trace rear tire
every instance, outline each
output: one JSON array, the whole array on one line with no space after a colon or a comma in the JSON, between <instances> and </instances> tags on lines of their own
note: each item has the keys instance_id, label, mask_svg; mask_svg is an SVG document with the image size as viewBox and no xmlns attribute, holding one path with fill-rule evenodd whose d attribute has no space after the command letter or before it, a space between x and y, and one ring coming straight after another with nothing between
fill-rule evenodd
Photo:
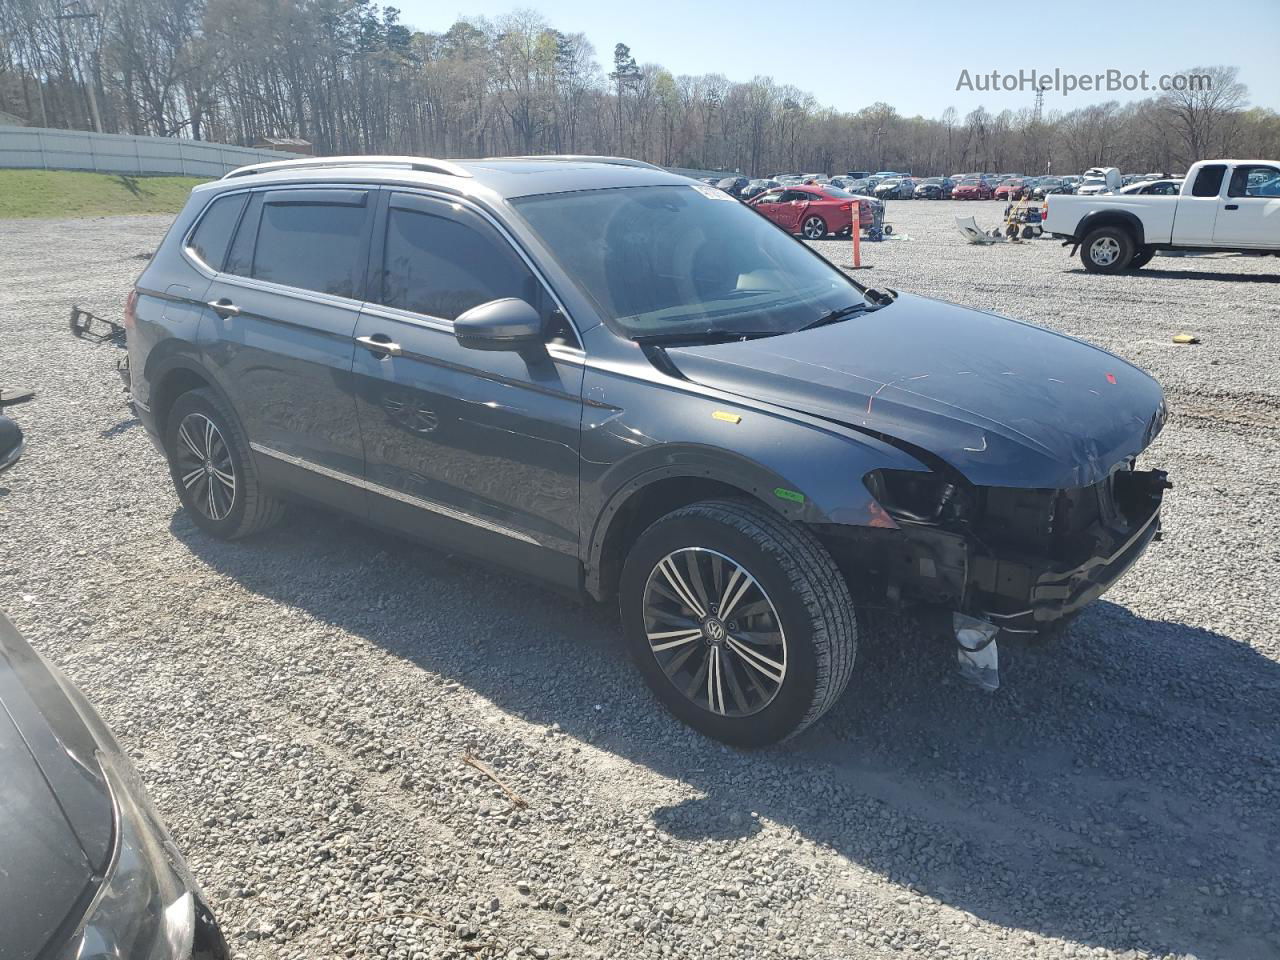
<instances>
[{"instance_id":1,"label":"rear tire","mask_svg":"<svg viewBox=\"0 0 1280 960\"><path fill-rule=\"evenodd\" d=\"M703 734L736 746L759 747L787 739L812 724L834 704L848 683L855 659L858 625L849 589L831 555L807 529L789 522L759 503L718 499L685 506L656 521L637 539L624 564L619 591L621 616L628 650L654 694L674 715Z\"/></svg>"},{"instance_id":2,"label":"rear tire","mask_svg":"<svg viewBox=\"0 0 1280 960\"><path fill-rule=\"evenodd\" d=\"M1156 251L1147 245L1138 250L1130 262L1128 269L1133 270L1140 269L1148 264L1154 256Z\"/></svg>"},{"instance_id":3,"label":"rear tire","mask_svg":"<svg viewBox=\"0 0 1280 960\"><path fill-rule=\"evenodd\" d=\"M826 222L820 217L815 215L806 218L802 225L801 231L803 236L808 240L819 240L825 238L828 232Z\"/></svg>"},{"instance_id":4,"label":"rear tire","mask_svg":"<svg viewBox=\"0 0 1280 960\"><path fill-rule=\"evenodd\" d=\"M166 416L165 444L172 480L182 505L198 528L218 538L232 541L276 525L284 515L284 504L262 488L250 451L247 438L236 417L211 389L201 388L179 395Z\"/></svg>"},{"instance_id":5,"label":"rear tire","mask_svg":"<svg viewBox=\"0 0 1280 960\"><path fill-rule=\"evenodd\" d=\"M1090 232L1085 238L1080 251L1081 260L1087 271L1096 273L1113 274L1123 271L1129 266L1134 254L1134 242L1129 232L1120 227L1104 226Z\"/></svg>"}]
</instances>

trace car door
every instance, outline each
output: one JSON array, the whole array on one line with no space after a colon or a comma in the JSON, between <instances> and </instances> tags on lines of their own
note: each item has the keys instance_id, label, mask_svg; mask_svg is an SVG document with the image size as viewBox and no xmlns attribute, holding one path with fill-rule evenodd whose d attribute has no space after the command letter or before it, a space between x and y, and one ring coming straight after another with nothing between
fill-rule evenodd
<instances>
[{"instance_id":1,"label":"car door","mask_svg":"<svg viewBox=\"0 0 1280 960\"><path fill-rule=\"evenodd\" d=\"M1227 202L1219 197L1224 191L1224 182L1227 169L1226 164L1207 164L1199 168L1193 182L1178 197L1172 234L1172 243L1184 245L1209 245L1214 243L1216 221L1219 215L1219 208Z\"/></svg>"},{"instance_id":2,"label":"car door","mask_svg":"<svg viewBox=\"0 0 1280 960\"><path fill-rule=\"evenodd\" d=\"M365 448L365 478L371 518L387 526L566 583L577 583L579 445L582 411L583 356L577 337L554 297L510 239L480 211L451 197L388 189L384 195L373 242L370 296L355 330L356 403ZM453 319L475 305L512 296L530 302L544 317L547 344L524 350L481 350L462 346L454 336Z\"/></svg>"},{"instance_id":3,"label":"car door","mask_svg":"<svg viewBox=\"0 0 1280 960\"><path fill-rule=\"evenodd\" d=\"M361 187L280 187L252 192L222 269L204 295L210 306L201 321L200 337L208 365L244 425L264 479L345 508L352 507L351 488L341 477L360 478L364 461L352 385L353 336L363 298L375 191Z\"/></svg>"},{"instance_id":4,"label":"car door","mask_svg":"<svg viewBox=\"0 0 1280 960\"><path fill-rule=\"evenodd\" d=\"M815 213L821 216L828 229L834 232L842 229L850 219L850 215L847 209L847 204L851 201L843 201L834 197L827 196L825 192L821 190L807 191L809 199L807 213L811 215Z\"/></svg>"},{"instance_id":5,"label":"car door","mask_svg":"<svg viewBox=\"0 0 1280 960\"><path fill-rule=\"evenodd\" d=\"M751 204L754 210L781 227L782 216L781 211L781 197L785 191L775 189L764 193Z\"/></svg>"},{"instance_id":6,"label":"car door","mask_svg":"<svg viewBox=\"0 0 1280 960\"><path fill-rule=\"evenodd\" d=\"M1220 246L1259 247L1273 249L1280 248L1280 167L1269 164L1241 164L1231 172L1214 227L1214 244Z\"/></svg>"},{"instance_id":7,"label":"car door","mask_svg":"<svg viewBox=\"0 0 1280 960\"><path fill-rule=\"evenodd\" d=\"M799 189L788 189L783 193L779 203L776 222L784 229L793 234L800 232L800 226L810 203L810 197L808 193Z\"/></svg>"}]
</instances>

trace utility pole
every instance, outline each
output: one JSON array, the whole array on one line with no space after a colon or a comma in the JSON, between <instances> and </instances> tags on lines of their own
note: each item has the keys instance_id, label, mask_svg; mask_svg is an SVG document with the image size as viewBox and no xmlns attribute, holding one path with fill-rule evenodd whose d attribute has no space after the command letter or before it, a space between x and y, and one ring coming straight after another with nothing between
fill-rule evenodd
<instances>
[{"instance_id":1,"label":"utility pole","mask_svg":"<svg viewBox=\"0 0 1280 960\"><path fill-rule=\"evenodd\" d=\"M80 45L77 41L72 47L75 68L87 93L91 115L91 122L95 132L102 133L102 123L96 95L95 78L87 78L81 61ZM83 22L89 20L98 20L100 14L95 11L83 10L80 0L71 0L62 7L64 12L54 17L59 23L59 32L61 33L63 21Z\"/></svg>"}]
</instances>

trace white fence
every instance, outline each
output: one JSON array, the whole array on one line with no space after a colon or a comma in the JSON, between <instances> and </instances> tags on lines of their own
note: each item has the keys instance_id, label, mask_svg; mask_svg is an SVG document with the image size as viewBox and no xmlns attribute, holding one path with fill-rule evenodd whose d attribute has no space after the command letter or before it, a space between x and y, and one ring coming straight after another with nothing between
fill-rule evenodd
<instances>
[{"instance_id":1,"label":"white fence","mask_svg":"<svg viewBox=\"0 0 1280 960\"><path fill-rule=\"evenodd\" d=\"M0 126L0 168L24 168L91 171L128 175L160 174L215 178L237 167L260 161L290 159L297 154L174 138L105 134L58 129Z\"/></svg>"},{"instance_id":2,"label":"white fence","mask_svg":"<svg viewBox=\"0 0 1280 960\"><path fill-rule=\"evenodd\" d=\"M0 125L0 168L16 168L90 171L128 175L160 174L215 178L237 167L261 161L281 160L302 156L298 154L174 138L105 134L70 130ZM731 172L682 168L668 168L675 172L689 177L734 176Z\"/></svg>"}]
</instances>

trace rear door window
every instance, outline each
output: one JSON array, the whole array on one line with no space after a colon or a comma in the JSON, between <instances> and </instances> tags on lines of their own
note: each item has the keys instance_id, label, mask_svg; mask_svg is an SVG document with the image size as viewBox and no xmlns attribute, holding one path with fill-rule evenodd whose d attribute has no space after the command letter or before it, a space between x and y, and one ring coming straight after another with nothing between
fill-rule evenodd
<instances>
[{"instance_id":1,"label":"rear door window","mask_svg":"<svg viewBox=\"0 0 1280 960\"><path fill-rule=\"evenodd\" d=\"M187 246L191 253L214 271L222 271L230 243L248 196L247 192L217 197L205 210L190 237Z\"/></svg>"},{"instance_id":2,"label":"rear door window","mask_svg":"<svg viewBox=\"0 0 1280 960\"><path fill-rule=\"evenodd\" d=\"M346 298L359 298L363 285L366 245L372 214L369 190L303 188L269 191L264 195L249 277L266 281Z\"/></svg>"}]
</instances>

